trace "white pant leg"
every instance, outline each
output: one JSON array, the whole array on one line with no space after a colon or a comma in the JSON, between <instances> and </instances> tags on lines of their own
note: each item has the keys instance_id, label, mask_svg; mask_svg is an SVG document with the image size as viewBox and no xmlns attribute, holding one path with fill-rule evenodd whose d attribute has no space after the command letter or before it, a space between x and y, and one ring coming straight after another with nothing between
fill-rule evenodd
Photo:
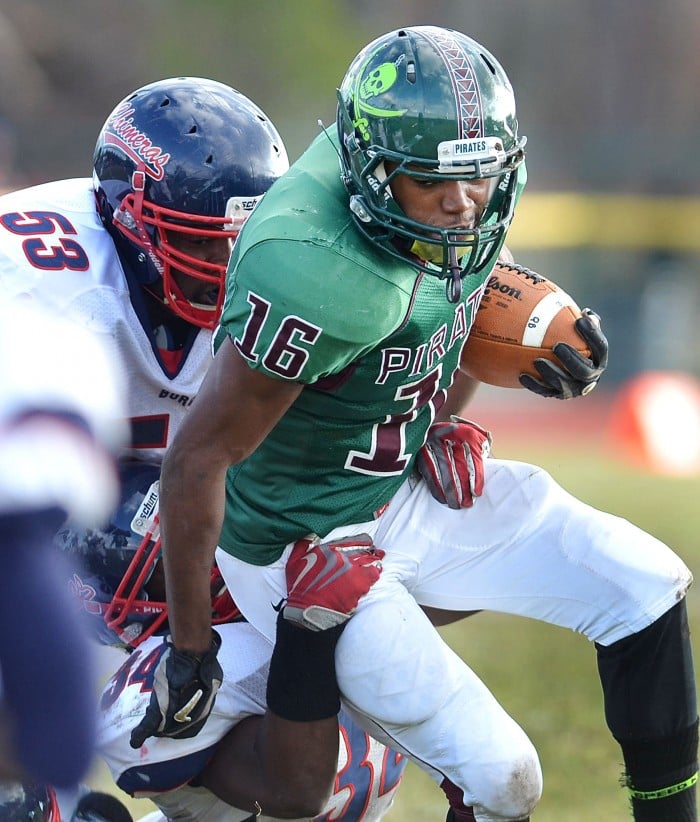
<instances>
[{"instance_id":1,"label":"white pant leg","mask_svg":"<svg viewBox=\"0 0 700 822\"><path fill-rule=\"evenodd\" d=\"M410 576L415 563L404 558L387 567L343 632L336 653L337 675L343 698L359 725L380 741L410 757L439 783L446 777L465 790L465 803L474 807L478 822L503 822L522 818L530 814L541 794L542 778L537 754L528 738L473 672L447 646L402 583L401 578ZM218 550L216 559L234 599L248 619L268 637L275 638L276 611L270 606L286 595L284 565L289 548L278 562L264 567L252 566ZM377 530L376 522L353 527L358 532Z\"/></svg>"},{"instance_id":2,"label":"white pant leg","mask_svg":"<svg viewBox=\"0 0 700 822\"><path fill-rule=\"evenodd\" d=\"M259 631L273 642L275 641L277 613L274 607L287 596L285 569L287 559L294 545L290 543L277 561L265 566L255 566L234 557L217 547L215 556L217 564L234 600L247 620ZM373 538L379 526L379 519L373 521L335 529L323 537L324 540L338 539L343 536L365 533Z\"/></svg>"},{"instance_id":3,"label":"white pant leg","mask_svg":"<svg viewBox=\"0 0 700 822\"><path fill-rule=\"evenodd\" d=\"M188 784L173 791L150 799L159 806L160 810L137 822L245 822L251 818L251 812L237 809L217 798L214 794L203 788L194 788ZM284 820L262 814L256 818L256 822L310 822L308 817Z\"/></svg>"},{"instance_id":4,"label":"white pant leg","mask_svg":"<svg viewBox=\"0 0 700 822\"><path fill-rule=\"evenodd\" d=\"M405 484L380 520L374 542L388 553L384 561L385 575L397 562L403 566L405 586L421 604L456 610L486 609L525 616L569 628L605 646L648 626L684 596L693 579L688 568L675 553L654 537L625 520L597 510L568 494L543 469L513 461L487 460L484 494L471 509L453 511L435 501L422 481L412 490ZM412 577L404 575L411 562L416 566Z\"/></svg>"},{"instance_id":5,"label":"white pant leg","mask_svg":"<svg viewBox=\"0 0 700 822\"><path fill-rule=\"evenodd\" d=\"M274 643L276 636L276 627L277 613L273 607L287 596L285 565L289 550L285 551L281 558L276 562L266 566L257 566L244 562L217 548L215 556L218 567L234 600L249 623Z\"/></svg>"},{"instance_id":6,"label":"white pant leg","mask_svg":"<svg viewBox=\"0 0 700 822\"><path fill-rule=\"evenodd\" d=\"M161 815L154 814L153 822L243 822L250 818L250 812L237 809L219 799L212 793L204 788L196 788L186 784L175 790L149 798L158 806Z\"/></svg>"},{"instance_id":7,"label":"white pant leg","mask_svg":"<svg viewBox=\"0 0 700 822\"><path fill-rule=\"evenodd\" d=\"M346 704L352 709L354 718L367 732L385 744L406 754L440 784L445 777L464 791L464 804L473 806L477 821L486 822L521 819L531 814L542 792L542 776L537 753L526 735L469 667L447 646L403 584L395 582L356 613L348 623L337 645L336 664L338 681Z\"/></svg>"},{"instance_id":8,"label":"white pant leg","mask_svg":"<svg viewBox=\"0 0 700 822\"><path fill-rule=\"evenodd\" d=\"M538 799L542 777L530 742L470 670L448 650L415 603L456 610L489 609L528 616L573 629L605 645L648 626L684 595L692 579L687 567L668 547L624 520L592 509L562 490L543 469L521 463L488 460L484 494L471 509L453 511L435 501L423 483L405 483L379 521L335 530L329 537L366 531L385 552L383 575L364 599L341 637L336 658L339 683L344 696L363 726L379 739L407 753L439 781L443 774L465 791L465 803L474 805L478 820L508 820L525 816ZM277 564L260 569L222 555L220 566L233 595L246 616L269 637L274 637L275 613L271 606L285 596L284 555Z\"/></svg>"}]
</instances>

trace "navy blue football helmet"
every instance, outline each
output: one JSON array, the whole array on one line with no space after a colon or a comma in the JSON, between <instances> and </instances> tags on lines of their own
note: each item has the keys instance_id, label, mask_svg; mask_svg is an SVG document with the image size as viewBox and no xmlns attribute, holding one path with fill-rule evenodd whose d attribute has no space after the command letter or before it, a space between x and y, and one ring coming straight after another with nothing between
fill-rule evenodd
<instances>
[{"instance_id":1,"label":"navy blue football helmet","mask_svg":"<svg viewBox=\"0 0 700 822\"><path fill-rule=\"evenodd\" d=\"M156 81L131 93L110 113L95 144L93 180L100 218L112 235L125 267L134 273L139 283L147 288L162 279L162 301L176 314L196 326L215 328L223 299L225 264L206 262L177 248L170 240L172 235L199 239L228 237L232 242L257 201L288 168L288 158L280 135L264 113L249 99L231 87L215 81L192 77L182 77ZM173 276L173 270L211 285L206 304L187 299Z\"/></svg>"},{"instance_id":2,"label":"navy blue football helmet","mask_svg":"<svg viewBox=\"0 0 700 822\"><path fill-rule=\"evenodd\" d=\"M154 572L163 573L160 565L161 549L158 519L158 488L160 465L132 461L121 464L121 499L108 524L102 528L75 529L67 525L56 534L56 544L71 560L69 588L87 616L88 627L95 638L105 645L131 650L153 634L167 633L167 608L163 582L154 577ZM240 617L240 612L233 602L218 569L214 565L211 576L212 606L212 625L228 622Z\"/></svg>"}]
</instances>

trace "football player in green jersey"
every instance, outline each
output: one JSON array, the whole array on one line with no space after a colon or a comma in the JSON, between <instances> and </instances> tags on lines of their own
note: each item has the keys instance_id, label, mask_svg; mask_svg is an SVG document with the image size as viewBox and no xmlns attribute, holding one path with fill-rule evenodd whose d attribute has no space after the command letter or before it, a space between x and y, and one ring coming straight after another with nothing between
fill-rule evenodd
<instances>
[{"instance_id":1,"label":"football player in green jersey","mask_svg":"<svg viewBox=\"0 0 700 822\"><path fill-rule=\"evenodd\" d=\"M337 129L325 131L271 189L245 225L230 260L225 303L213 366L163 464L161 518L173 644L180 651L201 654L211 646L208 576L215 547L219 567L246 618L270 638L286 627L277 617L287 595L286 560L300 539L371 542L384 553L382 576L358 605L334 648L337 679L346 707L369 733L413 759L445 790L451 820L527 820L541 795L541 765L529 739L477 677L442 641L421 606L457 613L488 609L535 618L581 632L596 644L608 726L622 747L635 820L696 820L694 788L697 777L697 705L684 599L692 574L672 550L638 528L570 497L542 468L490 458L488 432L451 414L473 387L458 371L459 357L487 278L499 255L525 180L524 138L519 135L512 87L495 57L465 34L431 25L392 31L369 44L353 61L339 89ZM607 345L596 316L588 312L576 325L593 354L589 360L563 344L555 349L561 365L542 369L542 379L523 383L543 396L574 397L591 391L607 364ZM314 718L297 705L282 705L285 720ZM316 575L317 557L311 553L305 565ZM310 706L317 691L309 681Z\"/></svg>"}]
</instances>

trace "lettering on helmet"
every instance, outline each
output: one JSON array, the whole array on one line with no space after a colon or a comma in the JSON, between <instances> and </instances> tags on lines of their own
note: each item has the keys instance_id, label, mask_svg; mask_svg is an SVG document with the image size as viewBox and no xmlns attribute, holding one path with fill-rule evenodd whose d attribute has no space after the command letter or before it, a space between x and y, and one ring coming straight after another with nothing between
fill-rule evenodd
<instances>
[{"instance_id":1,"label":"lettering on helmet","mask_svg":"<svg viewBox=\"0 0 700 822\"><path fill-rule=\"evenodd\" d=\"M486 149L486 141L482 139L474 139L458 142L457 142L454 147L455 154L471 154L475 152L483 153Z\"/></svg>"},{"instance_id":2,"label":"lettering on helmet","mask_svg":"<svg viewBox=\"0 0 700 822\"><path fill-rule=\"evenodd\" d=\"M376 176L368 173L366 176L366 181L369 186L374 192L376 194L382 196L385 203L392 199L392 195L388 187L381 182L379 180Z\"/></svg>"},{"instance_id":3,"label":"lettering on helmet","mask_svg":"<svg viewBox=\"0 0 700 822\"><path fill-rule=\"evenodd\" d=\"M239 197L232 197L227 200L225 215L226 220L231 222L234 230L240 230L247 219L258 204L262 199L263 195Z\"/></svg>"},{"instance_id":4,"label":"lettering on helmet","mask_svg":"<svg viewBox=\"0 0 700 822\"><path fill-rule=\"evenodd\" d=\"M158 480L151 484L142 501L131 523L131 530L144 537L150 531L156 539L155 530L156 525L154 518L158 512L159 496L159 482Z\"/></svg>"},{"instance_id":5,"label":"lettering on helmet","mask_svg":"<svg viewBox=\"0 0 700 822\"><path fill-rule=\"evenodd\" d=\"M498 192L505 192L509 185L511 178L513 172L508 171L504 174L501 179L498 186Z\"/></svg>"},{"instance_id":6,"label":"lettering on helmet","mask_svg":"<svg viewBox=\"0 0 700 822\"><path fill-rule=\"evenodd\" d=\"M154 144L148 135L133 125L133 118L134 108L130 106L128 102L124 102L117 107L107 122L105 128L104 141L109 144L118 146L139 165L145 166L145 170L153 179L162 180L164 175L164 169L170 159L170 154L163 151L161 147Z\"/></svg>"},{"instance_id":7,"label":"lettering on helmet","mask_svg":"<svg viewBox=\"0 0 700 822\"><path fill-rule=\"evenodd\" d=\"M453 173L457 171L464 173L473 173L480 176L499 170L503 167L507 159L502 140L497 137L487 137L458 140L443 141L438 144L438 172Z\"/></svg>"},{"instance_id":8,"label":"lettering on helmet","mask_svg":"<svg viewBox=\"0 0 700 822\"><path fill-rule=\"evenodd\" d=\"M374 172L367 171L365 178L368 185L376 195L381 195L385 203L389 202L393 197L390 187L386 184L386 173L384 163L382 162L375 167Z\"/></svg>"},{"instance_id":9,"label":"lettering on helmet","mask_svg":"<svg viewBox=\"0 0 700 822\"><path fill-rule=\"evenodd\" d=\"M256 195L258 196L238 197L232 197L227 200L226 211L226 216L228 217L241 211L252 212L253 210L261 200L263 195Z\"/></svg>"}]
</instances>

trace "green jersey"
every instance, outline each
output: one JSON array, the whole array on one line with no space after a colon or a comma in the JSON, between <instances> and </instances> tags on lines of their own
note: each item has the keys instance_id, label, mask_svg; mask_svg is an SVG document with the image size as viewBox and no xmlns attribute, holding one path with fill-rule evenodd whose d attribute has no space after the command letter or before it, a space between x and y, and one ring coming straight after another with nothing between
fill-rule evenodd
<instances>
[{"instance_id":1,"label":"green jersey","mask_svg":"<svg viewBox=\"0 0 700 822\"><path fill-rule=\"evenodd\" d=\"M249 365L273 378L304 383L302 393L255 452L228 471L226 513L219 546L251 564L266 565L278 558L286 544L312 532L323 536L335 527L368 521L381 506L390 500L407 476L458 367L460 353L498 250L482 272L464 278L461 301L452 304L446 299L445 282L420 272L369 242L355 227L339 172L338 156L328 134L322 134L265 196L247 222L236 243L229 267L226 301L215 345L233 344Z\"/></svg>"}]
</instances>

